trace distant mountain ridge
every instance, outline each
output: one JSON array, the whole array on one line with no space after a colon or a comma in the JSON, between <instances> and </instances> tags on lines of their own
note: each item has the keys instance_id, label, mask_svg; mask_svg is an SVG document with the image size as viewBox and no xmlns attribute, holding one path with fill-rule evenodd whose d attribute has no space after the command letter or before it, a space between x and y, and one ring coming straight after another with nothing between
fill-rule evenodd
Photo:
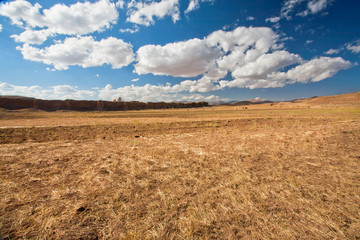
<instances>
[{"instance_id":1,"label":"distant mountain ridge","mask_svg":"<svg viewBox=\"0 0 360 240\"><path fill-rule=\"evenodd\" d=\"M209 102L209 105L217 105L232 106L251 105L269 103L277 103L284 102L295 103L318 104L337 104L356 103L360 103L360 91L358 92L348 93L336 95L322 96L315 96L306 98L296 99L285 101L273 101L261 99L252 99L248 100L238 101L235 100L226 102L222 101Z\"/></svg>"}]
</instances>

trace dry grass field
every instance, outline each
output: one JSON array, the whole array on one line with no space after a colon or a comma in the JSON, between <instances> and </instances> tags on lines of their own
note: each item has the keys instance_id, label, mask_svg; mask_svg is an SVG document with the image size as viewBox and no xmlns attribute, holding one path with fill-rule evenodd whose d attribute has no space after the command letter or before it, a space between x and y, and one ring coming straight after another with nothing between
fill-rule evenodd
<instances>
[{"instance_id":1,"label":"dry grass field","mask_svg":"<svg viewBox=\"0 0 360 240\"><path fill-rule=\"evenodd\" d=\"M120 112L47 112L31 110L0 111L0 233L3 239L346 239L360 239L360 93L297 101L292 103L261 104L244 107L223 106L200 109L152 110Z\"/></svg>"}]
</instances>

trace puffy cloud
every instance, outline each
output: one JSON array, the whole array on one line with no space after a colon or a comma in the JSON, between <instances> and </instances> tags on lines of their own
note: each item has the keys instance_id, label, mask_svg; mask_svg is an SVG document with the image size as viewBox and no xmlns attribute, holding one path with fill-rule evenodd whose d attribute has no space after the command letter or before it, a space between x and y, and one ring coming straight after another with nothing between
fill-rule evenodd
<instances>
[{"instance_id":1,"label":"puffy cloud","mask_svg":"<svg viewBox=\"0 0 360 240\"><path fill-rule=\"evenodd\" d=\"M355 43L351 44L347 44L346 47L346 48L354 53L360 53L360 40L356 41Z\"/></svg>"},{"instance_id":2,"label":"puffy cloud","mask_svg":"<svg viewBox=\"0 0 360 240\"><path fill-rule=\"evenodd\" d=\"M267 52L271 47L275 48L276 46L275 44L279 37L269 28L265 27L248 27L250 28L243 27L239 27L234 30L226 32L222 30L215 31L207 37L206 41L212 46L218 46L222 48L226 52L232 51L235 47L240 48L244 51L251 46L256 49L262 52Z\"/></svg>"},{"instance_id":3,"label":"puffy cloud","mask_svg":"<svg viewBox=\"0 0 360 240\"><path fill-rule=\"evenodd\" d=\"M154 17L160 18L160 19L166 16L171 16L174 23L180 19L179 4L178 0L163 0L159 2L143 3L145 2L137 2L133 0L128 5L128 15L127 21L135 23L141 25L149 26L155 24Z\"/></svg>"},{"instance_id":4,"label":"puffy cloud","mask_svg":"<svg viewBox=\"0 0 360 240\"><path fill-rule=\"evenodd\" d=\"M115 89L109 84L103 88L99 90L99 98L102 99L109 100L116 99L120 97L126 101L133 101L154 102L163 101L167 102L176 101L207 101L211 102L215 101L226 100L214 95L206 96L199 94L195 94L181 93L172 89L169 85L164 86L147 84L143 86L134 86L134 85L122 87Z\"/></svg>"},{"instance_id":5,"label":"puffy cloud","mask_svg":"<svg viewBox=\"0 0 360 240\"><path fill-rule=\"evenodd\" d=\"M276 51L282 46L277 43L279 37L269 28L253 28L239 27L231 32L217 31L209 35L206 40L212 46L216 47L222 51L221 57L216 60L217 71L222 73L217 80L225 76L229 70L234 78L250 78L252 79L262 77L274 71L294 63L300 61L300 57L285 51ZM272 53L267 53L272 50Z\"/></svg>"},{"instance_id":6,"label":"puffy cloud","mask_svg":"<svg viewBox=\"0 0 360 240\"><path fill-rule=\"evenodd\" d=\"M6 16L10 18L13 24L28 28L25 32L19 36L14 36L16 40L29 43L33 43L40 44L42 39L43 41L51 34L81 35L103 30L110 27L110 23L115 23L118 17L118 13L115 4L110 2L109 0L100 0L94 3L87 2L78 2L69 6L62 4L57 4L49 9L44 9L42 14L40 13L41 5L37 3L33 5L25 0L17 0L0 5L0 15ZM40 31L34 31L35 28L44 28Z\"/></svg>"},{"instance_id":7,"label":"puffy cloud","mask_svg":"<svg viewBox=\"0 0 360 240\"><path fill-rule=\"evenodd\" d=\"M244 78L247 79L261 79L265 78L270 74L281 69L290 65L292 65L301 61L301 57L295 54L292 54L286 51L275 51L277 52L262 55L255 60L248 63L243 66L239 66L232 72L232 76L236 79Z\"/></svg>"},{"instance_id":8,"label":"puffy cloud","mask_svg":"<svg viewBox=\"0 0 360 240\"><path fill-rule=\"evenodd\" d=\"M281 87L287 84L298 82L319 81L331 77L339 71L351 67L351 63L340 58L319 58L308 61L304 61L299 55L283 50L282 44L278 44L280 37L269 28L238 27L232 31L215 31L203 40L193 39L183 42L172 43L162 46L147 45L139 49L137 53L137 62L134 70L139 74L151 73L155 75L167 75L185 77L193 77L203 75L197 80L185 80L168 88L172 92L206 92L218 90L227 87L237 87L258 88ZM230 73L232 80L221 80ZM294 65L294 67L286 72L284 70Z\"/></svg>"},{"instance_id":9,"label":"puffy cloud","mask_svg":"<svg viewBox=\"0 0 360 240\"><path fill-rule=\"evenodd\" d=\"M147 45L140 48L137 52L137 62L135 65L135 72L139 74L144 74L151 73L155 75L167 75L185 77L195 77L207 71L212 64L215 58L218 57L219 52L215 49L209 46L206 41L198 39L193 39L183 42L170 43L164 46L156 45Z\"/></svg>"},{"instance_id":10,"label":"puffy cloud","mask_svg":"<svg viewBox=\"0 0 360 240\"><path fill-rule=\"evenodd\" d=\"M11 37L15 39L16 42L22 42L30 44L42 44L48 37L48 36L52 35L50 31L46 29L42 29L44 30L37 30L39 31L31 30L27 30L22 33L19 35L11 35Z\"/></svg>"},{"instance_id":11,"label":"puffy cloud","mask_svg":"<svg viewBox=\"0 0 360 240\"><path fill-rule=\"evenodd\" d=\"M189 3L188 7L185 11L185 13L188 13L197 9L200 8L200 3L203 2L213 2L216 0L190 0Z\"/></svg>"},{"instance_id":12,"label":"puffy cloud","mask_svg":"<svg viewBox=\"0 0 360 240\"><path fill-rule=\"evenodd\" d=\"M42 8L40 4L36 3L37 4L33 5L25 0L15 0L17 1L8 2L1 5L0 6L0 15L5 16L10 18L13 24L20 26L23 26L25 22L26 24L27 25L33 27L45 27L43 17L40 13L39 10Z\"/></svg>"},{"instance_id":13,"label":"puffy cloud","mask_svg":"<svg viewBox=\"0 0 360 240\"><path fill-rule=\"evenodd\" d=\"M297 82L306 83L309 81L315 82L320 81L333 76L340 70L346 70L354 65L350 62L345 60L340 57L333 58L327 57L319 57L321 58L316 58L306 62L294 68L289 70L283 77L285 79L289 79L290 81L289 83Z\"/></svg>"},{"instance_id":14,"label":"puffy cloud","mask_svg":"<svg viewBox=\"0 0 360 240\"><path fill-rule=\"evenodd\" d=\"M46 99L80 99L78 100L86 99L90 99L96 97L96 92L87 90L80 90L76 87L67 85L59 85L50 87L45 89L45 88L38 86L18 86L2 82L0 82L0 95L15 95L31 97Z\"/></svg>"},{"instance_id":15,"label":"puffy cloud","mask_svg":"<svg viewBox=\"0 0 360 240\"><path fill-rule=\"evenodd\" d=\"M123 41L123 40L112 37L99 41L95 41L92 37L76 37L71 38L67 38L62 42L50 46L43 49L33 47L28 44L24 44L23 47L17 47L17 49L21 51L24 58L25 59L33 61L42 62L48 65L53 65L56 70L66 70L69 66L78 65L85 68L88 67L100 66L104 64L108 64L112 66L112 68L120 68L129 64L134 61L134 55L132 49L132 45Z\"/></svg>"},{"instance_id":16,"label":"puffy cloud","mask_svg":"<svg viewBox=\"0 0 360 240\"><path fill-rule=\"evenodd\" d=\"M249 16L245 19L248 21L251 21L255 20L255 17L251 16Z\"/></svg>"},{"instance_id":17,"label":"puffy cloud","mask_svg":"<svg viewBox=\"0 0 360 240\"><path fill-rule=\"evenodd\" d=\"M130 81L135 82L139 81L139 78L137 78L133 79Z\"/></svg>"},{"instance_id":18,"label":"puffy cloud","mask_svg":"<svg viewBox=\"0 0 360 240\"><path fill-rule=\"evenodd\" d=\"M331 77L335 75L338 71L347 69L353 66L350 62L345 60L341 58L319 57L321 58L316 58L309 61L305 61L301 64L291 69L286 72L274 72L269 74L264 78L251 79L249 78L241 78L230 81L220 81L221 88L230 87L237 87L241 88L246 87L251 89L260 88L267 88L282 87L288 84L292 84L298 82L302 83L306 83L310 81L315 82L323 80Z\"/></svg>"},{"instance_id":19,"label":"puffy cloud","mask_svg":"<svg viewBox=\"0 0 360 240\"><path fill-rule=\"evenodd\" d=\"M0 24L0 31L1 33L3 26L2 28L2 24Z\"/></svg>"},{"instance_id":20,"label":"puffy cloud","mask_svg":"<svg viewBox=\"0 0 360 240\"><path fill-rule=\"evenodd\" d=\"M182 81L182 82L171 87L171 91L176 92L208 92L217 90L221 89L221 87L213 81L205 77L202 78L198 80L188 80Z\"/></svg>"}]
</instances>

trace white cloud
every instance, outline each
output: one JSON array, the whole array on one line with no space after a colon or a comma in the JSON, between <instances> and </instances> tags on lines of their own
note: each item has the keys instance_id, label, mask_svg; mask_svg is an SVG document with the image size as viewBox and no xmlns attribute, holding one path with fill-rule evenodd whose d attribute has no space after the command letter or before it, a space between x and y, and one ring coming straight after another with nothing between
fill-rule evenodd
<instances>
[{"instance_id":1,"label":"white cloud","mask_svg":"<svg viewBox=\"0 0 360 240\"><path fill-rule=\"evenodd\" d=\"M189 3L188 7L185 11L186 14L199 8L200 8L200 3L203 2L213 2L216 0L190 0Z\"/></svg>"},{"instance_id":2,"label":"white cloud","mask_svg":"<svg viewBox=\"0 0 360 240\"><path fill-rule=\"evenodd\" d=\"M169 85L164 86L158 85L153 85L147 84L143 86L134 86L134 85L122 87L115 89L109 84L104 87L104 88L99 90L99 99L109 100L116 99L120 97L126 101L156 102L163 101L167 102L176 101L190 101L194 102L199 101L206 101L210 102L224 100L229 100L227 99L222 99L219 97L214 95L206 96L199 94L179 93L181 92L173 91Z\"/></svg>"},{"instance_id":3,"label":"white cloud","mask_svg":"<svg viewBox=\"0 0 360 240\"><path fill-rule=\"evenodd\" d=\"M334 54L338 54L340 51L340 49L329 49L329 50L325 52L325 54L330 55Z\"/></svg>"},{"instance_id":4,"label":"white cloud","mask_svg":"<svg viewBox=\"0 0 360 240\"><path fill-rule=\"evenodd\" d=\"M42 8L40 4L37 3L33 5L30 3L24 0L15 0L17 1L8 2L0 5L0 15L5 16L10 18L13 24L20 26L24 26L24 22L27 26L34 27L45 27L44 23L43 18L39 11Z\"/></svg>"},{"instance_id":5,"label":"white cloud","mask_svg":"<svg viewBox=\"0 0 360 240\"><path fill-rule=\"evenodd\" d=\"M262 52L267 52L271 48L276 46L275 44L279 37L269 28L265 27L248 27L250 28L243 27L239 27L234 30L226 32L222 30L216 31L209 35L206 40L211 46L216 46L220 47L223 51L227 52L235 50L235 49L244 51L250 47L258 50Z\"/></svg>"},{"instance_id":6,"label":"white cloud","mask_svg":"<svg viewBox=\"0 0 360 240\"><path fill-rule=\"evenodd\" d=\"M124 29L120 29L118 30L122 33L128 33L132 34L138 32L139 31L139 27L136 26L132 29L128 28Z\"/></svg>"},{"instance_id":7,"label":"white cloud","mask_svg":"<svg viewBox=\"0 0 360 240\"><path fill-rule=\"evenodd\" d=\"M360 40L356 41L355 43L349 44L346 45L346 48L354 53L360 53Z\"/></svg>"},{"instance_id":8,"label":"white cloud","mask_svg":"<svg viewBox=\"0 0 360 240\"><path fill-rule=\"evenodd\" d=\"M0 24L0 32L1 32L3 28L2 24Z\"/></svg>"},{"instance_id":9,"label":"white cloud","mask_svg":"<svg viewBox=\"0 0 360 240\"><path fill-rule=\"evenodd\" d=\"M283 5L280 12L280 16L281 18L285 18L289 20L291 19L290 14L294 9L296 6L305 1L306 0L286 0Z\"/></svg>"},{"instance_id":10,"label":"white cloud","mask_svg":"<svg viewBox=\"0 0 360 240\"><path fill-rule=\"evenodd\" d=\"M52 69L48 67L45 69L48 71L54 71L52 72L56 71L56 69Z\"/></svg>"},{"instance_id":11,"label":"white cloud","mask_svg":"<svg viewBox=\"0 0 360 240\"><path fill-rule=\"evenodd\" d=\"M135 82L139 81L139 78L137 78L133 79L130 81Z\"/></svg>"},{"instance_id":12,"label":"white cloud","mask_svg":"<svg viewBox=\"0 0 360 240\"><path fill-rule=\"evenodd\" d=\"M139 49L137 53L137 62L134 70L139 74L169 75L180 77L193 77L203 75L197 80L185 80L172 86L169 91L176 92L206 92L218 90L228 87L239 87L258 88L279 87L296 82L319 81L331 77L339 71L351 67L351 63L340 58L321 58L305 61L298 55L285 51L279 41L280 36L275 33L269 28L239 27L232 31L215 31L203 40L196 39L168 44L164 46L147 45ZM234 80L222 80L229 72ZM295 66L286 72L291 66Z\"/></svg>"},{"instance_id":13,"label":"white cloud","mask_svg":"<svg viewBox=\"0 0 360 240\"><path fill-rule=\"evenodd\" d=\"M300 12L299 11L296 15L304 17L310 14L316 14L322 11L328 7L333 1L334 0L286 0L283 4L281 9L279 18L286 18L287 20L291 20L292 18L291 13L295 11L295 9L299 8L302 9L306 8Z\"/></svg>"},{"instance_id":14,"label":"white cloud","mask_svg":"<svg viewBox=\"0 0 360 240\"><path fill-rule=\"evenodd\" d=\"M77 99L81 100L86 99L92 99L97 96L95 91L84 90L80 90L76 87L67 85L59 85L45 88L38 86L18 86L2 82L0 82L0 95L17 95L22 96L33 97L43 99Z\"/></svg>"},{"instance_id":15,"label":"white cloud","mask_svg":"<svg viewBox=\"0 0 360 240\"><path fill-rule=\"evenodd\" d=\"M354 65L350 62L345 60L340 57L333 58L329 57L319 57L321 58L316 58L306 62L289 70L285 73L277 73L273 75L274 79L279 80L288 80L288 83L296 83L294 82L306 83L310 81L317 82L333 76L340 70L346 70Z\"/></svg>"},{"instance_id":16,"label":"white cloud","mask_svg":"<svg viewBox=\"0 0 360 240\"><path fill-rule=\"evenodd\" d=\"M151 73L155 75L166 75L186 77L195 77L207 71L219 53L216 49L209 47L205 40L196 39L192 39L184 42L171 43L164 46L156 45L146 45L140 48L137 52L137 62L135 65L135 72L139 74L144 74Z\"/></svg>"},{"instance_id":17,"label":"white cloud","mask_svg":"<svg viewBox=\"0 0 360 240\"><path fill-rule=\"evenodd\" d=\"M125 1L124 0L120 0L116 2L116 6L122 9L125 7Z\"/></svg>"},{"instance_id":18,"label":"white cloud","mask_svg":"<svg viewBox=\"0 0 360 240\"><path fill-rule=\"evenodd\" d=\"M269 17L271 18L266 18L266 22L276 23L280 21L280 17Z\"/></svg>"},{"instance_id":19,"label":"white cloud","mask_svg":"<svg viewBox=\"0 0 360 240\"><path fill-rule=\"evenodd\" d=\"M312 0L308 2L308 8L312 14L315 14L321 11L327 7L330 3L333 0Z\"/></svg>"},{"instance_id":20,"label":"white cloud","mask_svg":"<svg viewBox=\"0 0 360 240\"><path fill-rule=\"evenodd\" d=\"M149 26L155 24L154 17L161 19L167 16L171 16L174 23L180 19L179 4L178 0L162 0L159 2L153 2L149 3L137 2L133 0L128 5L128 16L127 21L135 23L141 25Z\"/></svg>"},{"instance_id":21,"label":"white cloud","mask_svg":"<svg viewBox=\"0 0 360 240\"><path fill-rule=\"evenodd\" d=\"M42 62L48 65L53 65L56 70L66 70L69 66L78 65L84 68L98 66L105 64L109 64L114 68L120 68L129 64L134 61L134 55L132 49L132 45L123 41L123 40L112 37L99 41L95 41L92 37L76 37L71 38L66 38L63 42L52 45L43 49L33 47L28 44L24 44L23 47L17 47L17 49L21 51L24 58L25 59L33 61Z\"/></svg>"},{"instance_id":22,"label":"white cloud","mask_svg":"<svg viewBox=\"0 0 360 240\"><path fill-rule=\"evenodd\" d=\"M252 21L255 20L255 17L249 16L245 19L248 21Z\"/></svg>"},{"instance_id":23,"label":"white cloud","mask_svg":"<svg viewBox=\"0 0 360 240\"><path fill-rule=\"evenodd\" d=\"M268 75L272 73L282 69L290 65L301 62L301 57L298 55L290 53L286 51L278 51L262 55L255 60L248 63L243 66L239 66L232 72L232 76L236 79L262 79L267 78Z\"/></svg>"},{"instance_id":24,"label":"white cloud","mask_svg":"<svg viewBox=\"0 0 360 240\"><path fill-rule=\"evenodd\" d=\"M30 30L30 29L25 31L19 35L11 35L11 37L15 39L16 42L21 42L31 44L42 44L48 37L52 35L50 31L46 29L35 31L37 30Z\"/></svg>"},{"instance_id":25,"label":"white cloud","mask_svg":"<svg viewBox=\"0 0 360 240\"><path fill-rule=\"evenodd\" d=\"M171 91L176 92L208 92L218 90L222 88L213 81L205 77L204 77L198 80L186 80L181 82L181 83L174 85L171 87Z\"/></svg>"},{"instance_id":26,"label":"white cloud","mask_svg":"<svg viewBox=\"0 0 360 240\"><path fill-rule=\"evenodd\" d=\"M27 39L30 44L34 43L39 44L48 36L52 34L81 35L103 30L109 28L111 23L115 23L118 17L118 13L115 4L110 2L109 0L100 0L94 3L86 2L78 2L69 6L62 4L57 4L48 9L44 9L40 14L41 5L37 3L33 5L25 0L17 0L0 5L0 15L6 16L10 18L13 24L24 27L28 30L19 36L14 35L15 40L25 42ZM44 28L40 30L37 28Z\"/></svg>"}]
</instances>

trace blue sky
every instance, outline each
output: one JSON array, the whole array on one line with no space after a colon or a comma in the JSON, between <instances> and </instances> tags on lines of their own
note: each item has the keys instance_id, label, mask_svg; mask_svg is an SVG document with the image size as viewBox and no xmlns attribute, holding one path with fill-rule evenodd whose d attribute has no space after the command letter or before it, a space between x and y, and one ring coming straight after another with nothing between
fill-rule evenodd
<instances>
[{"instance_id":1,"label":"blue sky","mask_svg":"<svg viewBox=\"0 0 360 240\"><path fill-rule=\"evenodd\" d=\"M253 1L205 0L147 0L51 1L15 0L17 1L0 1L0 94L29 96L45 99L97 99L110 100L120 97L128 101L220 101L253 99L286 100L305 97L338 94L360 90L360 67L358 63L360 54L360 2L353 0L260 0Z\"/></svg>"}]
</instances>

